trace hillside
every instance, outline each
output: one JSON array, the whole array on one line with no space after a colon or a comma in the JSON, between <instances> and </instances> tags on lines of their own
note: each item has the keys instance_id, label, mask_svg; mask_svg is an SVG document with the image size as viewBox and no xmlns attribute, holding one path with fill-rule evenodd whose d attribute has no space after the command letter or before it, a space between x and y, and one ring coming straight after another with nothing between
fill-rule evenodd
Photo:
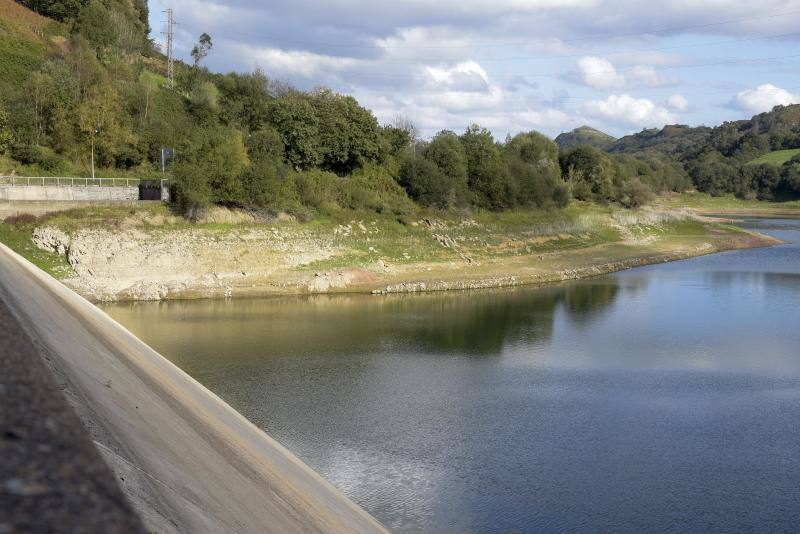
<instances>
[{"instance_id":1,"label":"hillside","mask_svg":"<svg viewBox=\"0 0 800 534\"><path fill-rule=\"evenodd\" d=\"M781 166L800 154L800 148L795 149L778 150L770 152L751 161L749 164L753 165L768 164L777 166Z\"/></svg>"},{"instance_id":2,"label":"hillside","mask_svg":"<svg viewBox=\"0 0 800 534\"><path fill-rule=\"evenodd\" d=\"M620 138L608 147L609 151L615 153L631 153L651 150L667 154L680 154L688 151L697 146L705 143L711 134L712 129L705 127L691 127L683 125L668 125L660 129L646 129L641 132Z\"/></svg>"},{"instance_id":3,"label":"hillside","mask_svg":"<svg viewBox=\"0 0 800 534\"><path fill-rule=\"evenodd\" d=\"M63 41L58 24L29 10L12 0L0 0L0 102L28 77L44 59L47 53Z\"/></svg>"},{"instance_id":4,"label":"hillside","mask_svg":"<svg viewBox=\"0 0 800 534\"><path fill-rule=\"evenodd\" d=\"M698 190L715 195L732 193L741 198L758 198L764 200L785 200L797 198L800 193L800 161L791 158L800 147L800 105L776 106L772 111L759 114L748 120L727 122L716 127L691 127L680 125L669 125L660 130L646 130L620 139L608 150L614 154L642 155L650 153L665 155L680 163Z\"/></svg>"},{"instance_id":5,"label":"hillside","mask_svg":"<svg viewBox=\"0 0 800 534\"><path fill-rule=\"evenodd\" d=\"M586 145L603 150L607 150L613 145L616 140L615 138L603 132L585 125L577 128L569 132L559 134L554 140L560 149L566 150Z\"/></svg>"}]
</instances>

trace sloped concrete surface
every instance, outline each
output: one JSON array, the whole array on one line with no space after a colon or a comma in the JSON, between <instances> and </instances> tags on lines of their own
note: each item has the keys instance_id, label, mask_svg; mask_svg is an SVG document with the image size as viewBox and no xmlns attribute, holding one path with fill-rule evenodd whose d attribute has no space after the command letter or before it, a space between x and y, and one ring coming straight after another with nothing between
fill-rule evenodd
<instances>
[{"instance_id":1,"label":"sloped concrete surface","mask_svg":"<svg viewBox=\"0 0 800 534\"><path fill-rule=\"evenodd\" d=\"M385 532L379 523L285 449L208 390L162 357L100 310L5 247L0 244L0 290L44 354L80 414L83 421L149 529L163 532Z\"/></svg>"}]
</instances>

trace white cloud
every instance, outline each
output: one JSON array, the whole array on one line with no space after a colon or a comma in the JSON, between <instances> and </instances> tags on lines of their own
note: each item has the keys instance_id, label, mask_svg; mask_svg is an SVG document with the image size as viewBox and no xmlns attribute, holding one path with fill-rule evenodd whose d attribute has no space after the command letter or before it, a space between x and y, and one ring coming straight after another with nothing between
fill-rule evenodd
<instances>
[{"instance_id":1,"label":"white cloud","mask_svg":"<svg viewBox=\"0 0 800 534\"><path fill-rule=\"evenodd\" d=\"M584 56L577 61L577 72L568 73L566 79L578 82L598 90L629 88L641 86L652 88L677 84L677 80L665 77L658 73L654 67L646 65L635 65L627 69L625 75L619 70L615 66L612 62L605 58L597 56Z\"/></svg>"},{"instance_id":2,"label":"white cloud","mask_svg":"<svg viewBox=\"0 0 800 534\"><path fill-rule=\"evenodd\" d=\"M239 57L245 57L251 65L257 64L271 74L288 75L297 75L306 77L319 76L325 74L335 73L345 70L368 64L368 62L354 58L331 56L304 51L285 51L273 48L264 48L238 43L229 43L225 42L216 48L221 52L235 54Z\"/></svg>"},{"instance_id":3,"label":"white cloud","mask_svg":"<svg viewBox=\"0 0 800 534\"><path fill-rule=\"evenodd\" d=\"M675 116L666 108L655 104L651 100L643 98L635 98L626 94L621 95L612 95L604 100L594 100L586 102L578 108L581 112L591 117L602 120L609 121L613 124L623 124L641 126L661 126L668 123L675 122Z\"/></svg>"},{"instance_id":4,"label":"white cloud","mask_svg":"<svg viewBox=\"0 0 800 534\"><path fill-rule=\"evenodd\" d=\"M487 73L476 61L467 61L458 64L453 67L442 67L426 66L423 70L429 81L440 87L446 87L448 90L470 92L485 91L489 88L489 82Z\"/></svg>"},{"instance_id":5,"label":"white cloud","mask_svg":"<svg viewBox=\"0 0 800 534\"><path fill-rule=\"evenodd\" d=\"M736 94L731 104L737 108L755 113L765 112L770 110L777 105L788 105L794 103L800 102L800 95L794 94L786 90L768 83L760 85L755 88L742 91Z\"/></svg>"},{"instance_id":6,"label":"white cloud","mask_svg":"<svg viewBox=\"0 0 800 534\"><path fill-rule=\"evenodd\" d=\"M662 87L676 84L678 81L672 78L667 78L658 73L652 66L638 65L631 69L630 73L630 77L634 85L642 85L653 88L658 87Z\"/></svg>"},{"instance_id":7,"label":"white cloud","mask_svg":"<svg viewBox=\"0 0 800 534\"><path fill-rule=\"evenodd\" d=\"M595 89L601 89L619 88L625 86L625 78L619 74L613 64L605 58L594 56L586 56L578 59L578 74L581 82Z\"/></svg>"},{"instance_id":8,"label":"white cloud","mask_svg":"<svg viewBox=\"0 0 800 534\"><path fill-rule=\"evenodd\" d=\"M667 105L671 108L679 112L686 111L689 107L689 101L682 95L677 93L668 97L667 101Z\"/></svg>"}]
</instances>

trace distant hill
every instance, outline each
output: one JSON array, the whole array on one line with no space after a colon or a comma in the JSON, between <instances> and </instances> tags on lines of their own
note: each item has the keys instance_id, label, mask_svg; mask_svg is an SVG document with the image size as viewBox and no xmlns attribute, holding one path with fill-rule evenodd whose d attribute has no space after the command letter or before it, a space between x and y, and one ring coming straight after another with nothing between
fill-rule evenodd
<instances>
[{"instance_id":1,"label":"distant hill","mask_svg":"<svg viewBox=\"0 0 800 534\"><path fill-rule=\"evenodd\" d=\"M755 115L751 119L727 122L713 128L702 126L668 125L661 129L651 129L620 138L609 148L608 152L645 158L649 155L667 157L681 165L699 190L716 195L733 193L744 198L754 195L762 199L793 198L800 189L800 166L791 163L792 157L800 153L800 105L775 106L771 111Z\"/></svg>"},{"instance_id":2,"label":"distant hill","mask_svg":"<svg viewBox=\"0 0 800 534\"><path fill-rule=\"evenodd\" d=\"M713 128L703 127L691 127L684 125L668 125L660 129L647 129L635 134L625 136L617 140L607 149L612 153L631 153L652 150L667 154L684 153L706 142L711 134Z\"/></svg>"},{"instance_id":3,"label":"distant hill","mask_svg":"<svg viewBox=\"0 0 800 534\"><path fill-rule=\"evenodd\" d=\"M578 147L588 145L601 150L607 150L613 145L616 140L615 138L603 132L591 127L584 125L566 133L562 133L555 138L556 143L560 149L564 150Z\"/></svg>"}]
</instances>

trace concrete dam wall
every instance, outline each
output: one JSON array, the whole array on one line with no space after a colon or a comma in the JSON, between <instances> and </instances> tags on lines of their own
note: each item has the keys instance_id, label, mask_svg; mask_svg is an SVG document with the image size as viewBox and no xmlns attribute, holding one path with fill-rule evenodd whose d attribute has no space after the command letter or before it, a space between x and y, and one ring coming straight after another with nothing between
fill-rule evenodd
<instances>
[{"instance_id":1,"label":"concrete dam wall","mask_svg":"<svg viewBox=\"0 0 800 534\"><path fill-rule=\"evenodd\" d=\"M66 391L94 441L149 530L164 533L237 532L241 533L334 532L361 533L386 532L380 524L343 494L235 410L90 303L0 243L0 296L17 316Z\"/></svg>"}]
</instances>

